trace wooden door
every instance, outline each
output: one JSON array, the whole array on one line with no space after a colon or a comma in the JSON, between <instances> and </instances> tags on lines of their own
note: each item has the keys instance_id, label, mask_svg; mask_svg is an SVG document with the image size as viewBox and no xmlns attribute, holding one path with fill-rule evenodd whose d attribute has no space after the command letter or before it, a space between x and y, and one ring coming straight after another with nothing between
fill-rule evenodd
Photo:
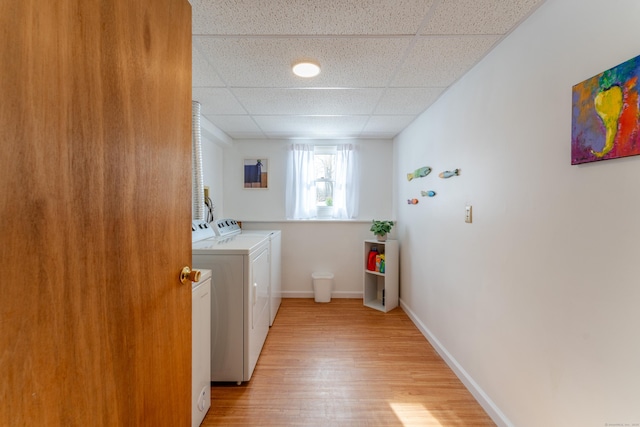
<instances>
[{"instance_id":1,"label":"wooden door","mask_svg":"<svg viewBox=\"0 0 640 427\"><path fill-rule=\"evenodd\" d=\"M4 0L0 2L0 284L0 426L189 426L191 390L191 286L178 283L179 268L190 263L191 169L191 8L187 0Z\"/></svg>"}]
</instances>

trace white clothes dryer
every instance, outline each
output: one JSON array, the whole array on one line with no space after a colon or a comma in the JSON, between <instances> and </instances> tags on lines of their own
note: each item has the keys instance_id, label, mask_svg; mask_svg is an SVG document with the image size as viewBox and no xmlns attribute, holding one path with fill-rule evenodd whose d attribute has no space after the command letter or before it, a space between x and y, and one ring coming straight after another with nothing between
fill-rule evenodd
<instances>
[{"instance_id":1,"label":"white clothes dryer","mask_svg":"<svg viewBox=\"0 0 640 427\"><path fill-rule=\"evenodd\" d=\"M281 230L252 230L242 229L242 235L258 235L267 236L269 240L270 274L269 299L270 304L270 321L269 325L272 326L281 303L282 299L282 272L281 261L282 243Z\"/></svg>"},{"instance_id":2,"label":"white clothes dryer","mask_svg":"<svg viewBox=\"0 0 640 427\"><path fill-rule=\"evenodd\" d=\"M255 235L267 236L269 240L270 276L269 293L269 305L270 319L269 326L273 325L274 321L282 300L282 268L281 263L282 243L281 230L271 230L241 229L237 221L233 219L228 218L216 221L212 226L217 236L222 236L230 234Z\"/></svg>"},{"instance_id":3,"label":"white clothes dryer","mask_svg":"<svg viewBox=\"0 0 640 427\"><path fill-rule=\"evenodd\" d=\"M192 225L193 236L192 249L192 263L195 268L212 269L212 280L215 284L211 292L211 382L241 382L250 380L268 333L269 325L269 283L270 279L269 252L269 241L267 236L251 235L244 236L239 233L228 234L224 236L215 236L210 226L204 221L195 221Z\"/></svg>"},{"instance_id":4,"label":"white clothes dryer","mask_svg":"<svg viewBox=\"0 0 640 427\"><path fill-rule=\"evenodd\" d=\"M210 369L211 363L211 337L210 328L211 284L211 270L202 270L200 281L192 283L192 423L192 427L199 427L211 405Z\"/></svg>"}]
</instances>

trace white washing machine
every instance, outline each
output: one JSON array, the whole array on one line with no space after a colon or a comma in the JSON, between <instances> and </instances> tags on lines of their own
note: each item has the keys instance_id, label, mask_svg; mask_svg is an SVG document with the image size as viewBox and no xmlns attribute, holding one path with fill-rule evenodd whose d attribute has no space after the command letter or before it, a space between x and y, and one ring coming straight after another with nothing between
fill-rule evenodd
<instances>
[{"instance_id":1,"label":"white washing machine","mask_svg":"<svg viewBox=\"0 0 640 427\"><path fill-rule=\"evenodd\" d=\"M243 235L233 229L221 236L215 236L210 226L204 221L197 221L192 224L193 237L192 250L192 263L194 268L211 269L214 286L211 292L211 382L241 382L250 380L268 333L269 325L269 291L270 273L268 236L260 235Z\"/></svg>"},{"instance_id":2,"label":"white washing machine","mask_svg":"<svg viewBox=\"0 0 640 427\"><path fill-rule=\"evenodd\" d=\"M211 349L210 318L211 296L211 270L201 270L200 281L192 283L192 427L199 427L211 405L211 387L210 383Z\"/></svg>"},{"instance_id":3,"label":"white washing machine","mask_svg":"<svg viewBox=\"0 0 640 427\"><path fill-rule=\"evenodd\" d=\"M269 302L270 321L269 325L272 326L281 303L282 297L282 279L281 256L282 249L281 242L281 230L267 230L241 229L236 220L230 219L221 219L212 224L215 234L219 236L223 235L231 230L235 233L240 233L243 235L256 235L267 236L269 239L270 279L269 292Z\"/></svg>"}]
</instances>

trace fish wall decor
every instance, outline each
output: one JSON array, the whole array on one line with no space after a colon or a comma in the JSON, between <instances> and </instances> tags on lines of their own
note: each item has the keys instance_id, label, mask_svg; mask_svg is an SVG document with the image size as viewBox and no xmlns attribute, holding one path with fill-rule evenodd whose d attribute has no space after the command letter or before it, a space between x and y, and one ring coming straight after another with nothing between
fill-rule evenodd
<instances>
[{"instance_id":1,"label":"fish wall decor","mask_svg":"<svg viewBox=\"0 0 640 427\"><path fill-rule=\"evenodd\" d=\"M412 204L414 205L419 203L418 199L414 198L412 199L408 199L407 202L408 204Z\"/></svg>"},{"instance_id":2,"label":"fish wall decor","mask_svg":"<svg viewBox=\"0 0 640 427\"><path fill-rule=\"evenodd\" d=\"M421 191L421 194L424 198L424 196L433 197L436 195L436 192L431 190L427 191Z\"/></svg>"},{"instance_id":3,"label":"fish wall decor","mask_svg":"<svg viewBox=\"0 0 640 427\"><path fill-rule=\"evenodd\" d=\"M460 172L460 169L456 169L452 171L444 171L439 174L439 177L442 178L449 178L453 176L459 176Z\"/></svg>"},{"instance_id":4,"label":"fish wall decor","mask_svg":"<svg viewBox=\"0 0 640 427\"><path fill-rule=\"evenodd\" d=\"M408 173L407 176L407 180L410 181L415 178L421 178L426 176L432 171L431 167L426 166L420 168L416 170L412 173Z\"/></svg>"}]
</instances>

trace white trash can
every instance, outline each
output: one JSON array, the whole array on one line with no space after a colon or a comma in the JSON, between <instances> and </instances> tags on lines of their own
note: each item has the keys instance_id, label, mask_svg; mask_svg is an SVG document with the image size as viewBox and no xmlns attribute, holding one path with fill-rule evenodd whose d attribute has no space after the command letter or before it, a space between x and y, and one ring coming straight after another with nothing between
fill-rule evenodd
<instances>
[{"instance_id":1,"label":"white trash can","mask_svg":"<svg viewBox=\"0 0 640 427\"><path fill-rule=\"evenodd\" d=\"M333 273L323 272L312 272L313 285L315 301L317 303L327 303L331 301L331 294L333 286L333 281L334 277Z\"/></svg>"}]
</instances>

